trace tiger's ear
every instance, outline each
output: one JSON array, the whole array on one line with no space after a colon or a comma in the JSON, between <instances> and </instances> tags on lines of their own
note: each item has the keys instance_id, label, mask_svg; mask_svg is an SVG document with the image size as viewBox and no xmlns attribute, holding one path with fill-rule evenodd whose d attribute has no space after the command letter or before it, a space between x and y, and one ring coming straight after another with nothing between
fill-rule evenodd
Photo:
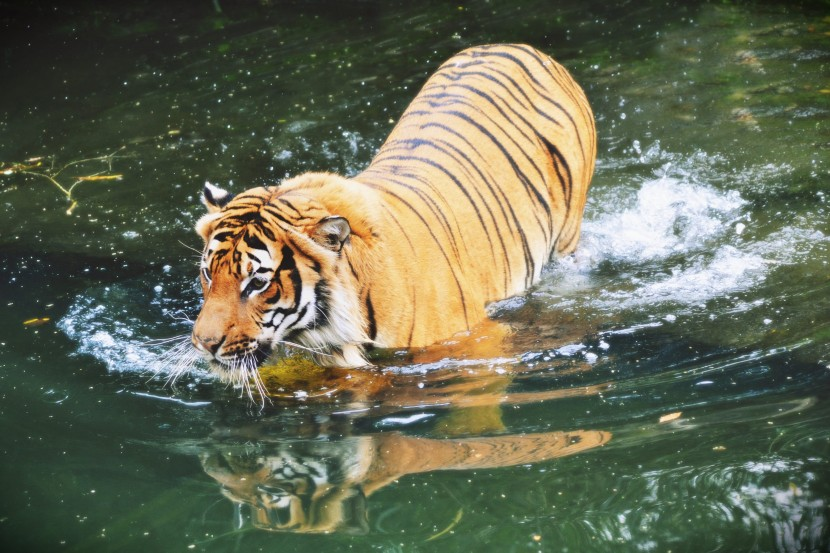
<instances>
[{"instance_id":1,"label":"tiger's ear","mask_svg":"<svg viewBox=\"0 0 830 553\"><path fill-rule=\"evenodd\" d=\"M215 213L219 211L233 199L234 195L206 181L203 189L202 202L206 207L209 213Z\"/></svg>"},{"instance_id":2,"label":"tiger's ear","mask_svg":"<svg viewBox=\"0 0 830 553\"><path fill-rule=\"evenodd\" d=\"M338 216L330 216L322 219L313 230L310 237L317 243L326 248L336 252L341 251L343 245L351 234L351 229L349 223L344 217Z\"/></svg>"},{"instance_id":3,"label":"tiger's ear","mask_svg":"<svg viewBox=\"0 0 830 553\"><path fill-rule=\"evenodd\" d=\"M202 216L196 223L195 228L196 232L202 237L206 243L214 230L214 222L220 218L221 214L217 211L212 213L208 213Z\"/></svg>"}]
</instances>

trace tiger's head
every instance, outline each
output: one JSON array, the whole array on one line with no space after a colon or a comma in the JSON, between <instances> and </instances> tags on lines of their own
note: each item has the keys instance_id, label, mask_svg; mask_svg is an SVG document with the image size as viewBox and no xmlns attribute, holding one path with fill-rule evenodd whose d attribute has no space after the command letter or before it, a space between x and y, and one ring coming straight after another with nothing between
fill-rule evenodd
<instances>
[{"instance_id":1,"label":"tiger's head","mask_svg":"<svg viewBox=\"0 0 830 553\"><path fill-rule=\"evenodd\" d=\"M360 448L361 439L348 438L344 441L322 442L293 441L286 444L234 444L222 443L213 450L206 451L199 456L204 470L221 485L223 495L239 506L239 524L244 524L246 518L254 527L267 530L300 533L328 533L365 534L369 529L366 496L360 484L353 479L355 448Z\"/></svg>"},{"instance_id":2,"label":"tiger's head","mask_svg":"<svg viewBox=\"0 0 830 553\"><path fill-rule=\"evenodd\" d=\"M343 254L350 241L351 228L347 219L328 210L311 195L301 190L286 190L281 187L253 188L235 196L206 182L202 199L209 212L197 222L196 229L206 242L199 266L204 302L192 332L192 342L212 363L213 369L225 379L237 380L251 374L276 346L285 342L296 342L319 353L321 364L365 365L359 346L366 339L355 294L349 292L351 275Z\"/></svg>"}]
</instances>

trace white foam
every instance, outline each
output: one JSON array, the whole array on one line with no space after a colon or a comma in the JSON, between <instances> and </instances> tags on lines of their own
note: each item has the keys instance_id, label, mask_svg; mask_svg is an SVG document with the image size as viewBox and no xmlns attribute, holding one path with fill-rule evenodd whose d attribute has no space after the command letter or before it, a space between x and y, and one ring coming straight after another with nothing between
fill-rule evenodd
<instances>
[{"instance_id":1,"label":"white foam","mask_svg":"<svg viewBox=\"0 0 830 553\"><path fill-rule=\"evenodd\" d=\"M586 212L581 241L576 254L552 264L539 290L553 308L565 310L598 310L607 312L654 307L655 315L676 317L676 311L659 312L671 305L698 307L711 299L750 289L764 281L772 267L797 262L819 242L829 239L820 232L810 229L810 221L790 221L778 231L749 238L753 223L739 189L722 190L723 175L712 168L723 161L697 154L680 163L677 157L652 146L638 158L639 162L662 162L655 177L645 179L639 184L627 182L617 186L595 190ZM754 173L765 179L774 178L776 168L767 164L730 175L731 183L752 183ZM619 275L606 280L597 276L609 262ZM615 170L629 165L623 161L605 163ZM792 171L787 165L777 168L782 175Z\"/></svg>"},{"instance_id":2,"label":"white foam","mask_svg":"<svg viewBox=\"0 0 830 553\"><path fill-rule=\"evenodd\" d=\"M707 186L683 181L675 177L664 176L644 182L631 198L625 197L626 191L608 191L600 201L611 208L584 222L582 240L576 257L577 263L589 263L593 260L629 261L642 262L664 258L672 254L698 249L707 242L723 235L727 232L732 221L740 216L740 209L745 203L737 191L721 192ZM614 203L623 209L613 209Z\"/></svg>"},{"instance_id":3,"label":"white foam","mask_svg":"<svg viewBox=\"0 0 830 553\"><path fill-rule=\"evenodd\" d=\"M77 353L91 355L104 362L110 371L135 370L147 370L147 366L138 367L144 353L134 337L132 329L123 323L113 319L105 305L96 304L90 298L79 297L71 307L66 315L59 321L58 326L69 338L78 341Z\"/></svg>"},{"instance_id":4,"label":"white foam","mask_svg":"<svg viewBox=\"0 0 830 553\"><path fill-rule=\"evenodd\" d=\"M656 275L652 281L643 280L632 290L610 291L597 300L597 305L607 309L618 307L628 308L666 302L690 305L698 305L712 298L742 290L764 279L767 266L764 260L759 256L743 252L731 246L725 246L716 251L712 260L700 257L684 268L673 269L669 275Z\"/></svg>"},{"instance_id":5,"label":"white foam","mask_svg":"<svg viewBox=\"0 0 830 553\"><path fill-rule=\"evenodd\" d=\"M174 344L155 343L148 336L149 326L158 326L159 323L149 325L137 317L138 311L130 312L130 305L122 305L123 297L120 293L110 302L99 303L99 299L80 295L70 307L66 315L56 325L71 339L78 343L76 353L90 355L104 363L110 372L133 372L146 373L158 371L164 373L164 366L161 362L164 358L164 353ZM198 367L194 372L201 377L210 377L209 373ZM102 296L106 299L110 290L107 288L102 290Z\"/></svg>"}]
</instances>

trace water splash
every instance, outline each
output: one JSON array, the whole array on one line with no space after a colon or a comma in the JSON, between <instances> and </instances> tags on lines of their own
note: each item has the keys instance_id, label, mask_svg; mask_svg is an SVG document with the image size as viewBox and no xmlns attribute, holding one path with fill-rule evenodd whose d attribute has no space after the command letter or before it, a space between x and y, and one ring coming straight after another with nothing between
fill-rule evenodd
<instances>
[{"instance_id":1,"label":"water splash","mask_svg":"<svg viewBox=\"0 0 830 553\"><path fill-rule=\"evenodd\" d=\"M110 372L134 372L175 376L182 371L170 354L171 350L181 349L182 327L188 327L190 323L175 312L160 306L171 302L159 299L144 303L124 300L130 297L152 297L143 285L135 281L90 290L85 294L77 297L57 326L71 339L78 343L76 354L89 355L104 363ZM210 373L191 360L187 368L200 377L210 377ZM177 336L166 339L155 339L166 328L168 334Z\"/></svg>"},{"instance_id":2,"label":"water splash","mask_svg":"<svg viewBox=\"0 0 830 553\"><path fill-rule=\"evenodd\" d=\"M734 188L723 191L726 169L717 170L723 161L699 154L683 159L659 149L659 145L642 153L635 161L647 164L661 163L652 176L637 182L594 189L586 214L580 246L575 254L552 264L536 294L547 297L547 306L570 311L599 311L607 313L654 308L651 312L680 307L681 311L701 308L710 300L749 290L763 283L775 267L797 263L810 253L817 243L827 241L827 236L813 229L810 222L796 219L772 228L768 221L763 227L753 221L749 203L741 194L743 189L774 177L777 169L768 164L749 168L728 177ZM605 163L616 170L627 163L619 161ZM777 167L779 174L789 174L791 167ZM499 303L498 308L510 310L509 304Z\"/></svg>"},{"instance_id":3,"label":"water splash","mask_svg":"<svg viewBox=\"0 0 830 553\"><path fill-rule=\"evenodd\" d=\"M608 210L585 222L584 235L577 257L578 263L585 264L595 259L641 263L663 259L673 254L695 251L722 237L731 230L728 226L741 219L740 209L745 203L736 190L723 193L704 185L686 181L674 176L663 175L659 178L648 180L632 195L626 191L607 191L601 201L610 205L629 206L621 210Z\"/></svg>"}]
</instances>

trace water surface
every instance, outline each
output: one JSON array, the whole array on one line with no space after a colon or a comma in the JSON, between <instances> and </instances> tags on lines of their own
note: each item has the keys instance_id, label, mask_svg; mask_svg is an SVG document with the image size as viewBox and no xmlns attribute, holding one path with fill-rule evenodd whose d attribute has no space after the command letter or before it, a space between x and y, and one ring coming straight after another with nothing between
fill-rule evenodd
<instances>
[{"instance_id":1,"label":"water surface","mask_svg":"<svg viewBox=\"0 0 830 553\"><path fill-rule=\"evenodd\" d=\"M830 345L830 174L830 48L827 4L642 2L610 6L580 2L390 3L217 3L184 6L147 1L120 8L83 2L10 8L3 18L0 160L5 166L48 155L60 164L115 153L110 180L84 182L73 191L75 208L44 178L0 174L2 297L0 363L3 461L0 534L8 550L335 551L821 551L829 549L827 502L830 497ZM584 87L597 117L600 148L580 248L574 256L551 263L538 287L490 307L493 319L516 330L508 344L480 355L451 349L428 358L378 351L378 372L356 375L353 389L333 390L313 374L281 390L263 410L199 370L171 387L150 372L169 346L159 340L187 334L201 302L196 275L198 192L206 179L237 191L315 169L354 174L364 168L426 76L454 52L476 43L527 42L558 58ZM80 177L106 168L93 161L61 175Z\"/></svg>"}]
</instances>

